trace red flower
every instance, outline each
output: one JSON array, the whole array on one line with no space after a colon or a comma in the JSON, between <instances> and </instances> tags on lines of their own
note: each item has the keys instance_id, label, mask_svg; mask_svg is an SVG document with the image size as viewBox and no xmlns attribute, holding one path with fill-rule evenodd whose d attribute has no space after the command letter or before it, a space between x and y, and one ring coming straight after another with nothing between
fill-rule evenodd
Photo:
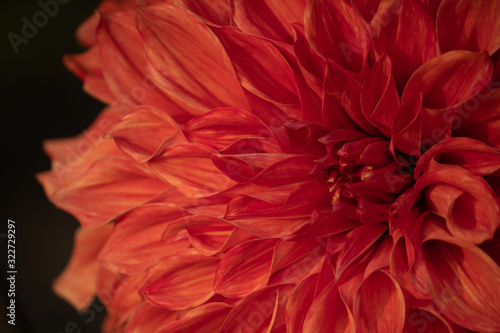
<instances>
[{"instance_id":1,"label":"red flower","mask_svg":"<svg viewBox=\"0 0 500 333\"><path fill-rule=\"evenodd\" d=\"M78 32L79 39L90 48L85 54L65 57L65 64L83 80L86 91L110 105L87 132L73 139L48 141L44 147L53 161L53 169L38 176L52 202L77 217L84 228L77 232L73 259L55 284L55 291L79 309L85 309L96 293L107 307L108 316L102 331L147 332L460 332L464 331L496 332L500 330L500 232L500 93L499 82L500 5L499 1L331 0L131 1L106 0Z\"/></svg>"}]
</instances>

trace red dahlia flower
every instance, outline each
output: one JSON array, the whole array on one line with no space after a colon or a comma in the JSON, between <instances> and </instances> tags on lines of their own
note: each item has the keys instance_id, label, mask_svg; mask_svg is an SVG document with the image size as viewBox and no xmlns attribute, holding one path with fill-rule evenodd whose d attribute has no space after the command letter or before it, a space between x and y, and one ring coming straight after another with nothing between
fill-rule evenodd
<instances>
[{"instance_id":1,"label":"red dahlia flower","mask_svg":"<svg viewBox=\"0 0 500 333\"><path fill-rule=\"evenodd\" d=\"M84 81L84 90L109 105L88 131L72 139L48 141L44 148L53 160L53 169L38 176L49 198L81 222L72 259L54 286L56 292L82 311L97 294L109 313L103 327L104 332L431 332L500 332L500 87L500 2L493 0L351 0L202 0L128 1L106 0L78 31L78 39L90 48L85 54L65 57L65 64Z\"/></svg>"}]
</instances>

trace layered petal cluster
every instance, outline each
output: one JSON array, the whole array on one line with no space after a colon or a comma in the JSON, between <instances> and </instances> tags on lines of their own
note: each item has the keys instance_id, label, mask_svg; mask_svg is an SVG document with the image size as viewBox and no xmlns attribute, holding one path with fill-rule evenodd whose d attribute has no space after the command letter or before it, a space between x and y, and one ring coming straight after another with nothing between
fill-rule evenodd
<instances>
[{"instance_id":1,"label":"layered petal cluster","mask_svg":"<svg viewBox=\"0 0 500 333\"><path fill-rule=\"evenodd\" d=\"M53 161L53 169L37 176L53 204L74 215L81 223L71 261L55 283L55 292L83 311L97 294L108 310L103 332L438 332L500 332L500 49L500 2L488 0L163 0L105 0L76 33L88 52L64 57L66 66L83 80L85 91L109 105L85 133L70 139L47 141L44 148Z\"/></svg>"}]
</instances>

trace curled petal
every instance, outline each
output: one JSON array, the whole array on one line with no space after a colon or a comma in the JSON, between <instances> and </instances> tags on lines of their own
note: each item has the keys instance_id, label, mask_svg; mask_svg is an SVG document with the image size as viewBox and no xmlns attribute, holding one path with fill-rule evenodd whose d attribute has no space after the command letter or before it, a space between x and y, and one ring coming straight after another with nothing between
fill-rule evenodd
<instances>
[{"instance_id":1,"label":"curled petal","mask_svg":"<svg viewBox=\"0 0 500 333\"><path fill-rule=\"evenodd\" d=\"M473 243L480 243L491 238L498 227L500 222L500 205L497 197L495 193L483 178L461 168L452 166L445 166L426 173L419 178L415 186L415 193L421 193L428 186L436 184L444 184L448 186L431 186L426 193L429 209L447 217L446 222L450 230L455 236Z\"/></svg>"},{"instance_id":2,"label":"curled petal","mask_svg":"<svg viewBox=\"0 0 500 333\"><path fill-rule=\"evenodd\" d=\"M415 168L415 177L417 178L421 172L424 172L437 167L440 167L434 163L445 164L449 164L459 166L476 174L482 176L494 173L500 169L500 152L497 150L479 141L467 138L454 138L441 142L437 144L426 152L418 162Z\"/></svg>"}]
</instances>

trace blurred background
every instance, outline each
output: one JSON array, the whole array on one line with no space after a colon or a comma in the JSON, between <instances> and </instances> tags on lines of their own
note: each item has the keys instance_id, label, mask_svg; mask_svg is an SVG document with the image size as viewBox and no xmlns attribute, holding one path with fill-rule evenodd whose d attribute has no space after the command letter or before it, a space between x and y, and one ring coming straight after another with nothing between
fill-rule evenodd
<instances>
[{"instance_id":1,"label":"blurred background","mask_svg":"<svg viewBox=\"0 0 500 333\"><path fill-rule=\"evenodd\" d=\"M74 39L75 28L97 8L98 0L60 0L58 12L44 22L44 15L38 13L43 10L40 3L47 3L55 0L7 1L3 0L0 9L1 47L0 51L1 83L0 95L2 134L1 146L2 156L2 219L0 223L0 262L1 290L0 332L56 333L63 332L99 332L104 312L97 312L95 319L88 314L80 314L64 301L53 294L51 287L52 281L63 270L71 254L74 233L79 223L70 215L54 207L46 198L34 175L50 168L50 162L42 150L43 139L73 136L85 130L104 106L83 92L81 82L64 68L61 60L64 53L78 53L84 50ZM7 295L6 265L7 261L7 218L16 222L16 326L7 325L6 307ZM11 32L23 38L23 26L26 20L32 22L35 18L41 26L35 34L19 43L17 53L8 37Z\"/></svg>"}]
</instances>

